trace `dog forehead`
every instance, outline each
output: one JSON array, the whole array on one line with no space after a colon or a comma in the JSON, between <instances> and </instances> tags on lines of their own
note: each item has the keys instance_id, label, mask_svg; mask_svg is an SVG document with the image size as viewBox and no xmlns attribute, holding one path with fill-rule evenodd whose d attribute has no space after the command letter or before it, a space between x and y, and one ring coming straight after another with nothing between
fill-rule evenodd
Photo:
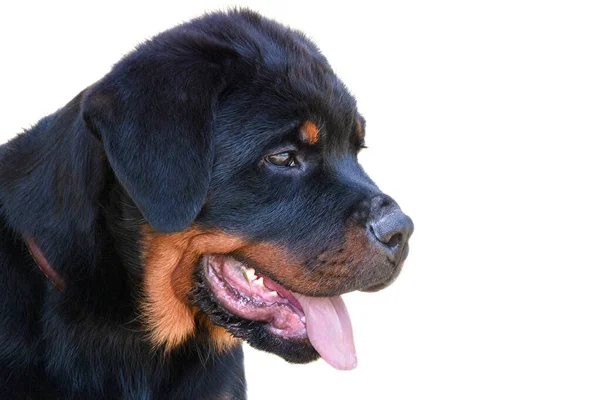
<instances>
[{"instance_id":1,"label":"dog forehead","mask_svg":"<svg viewBox=\"0 0 600 400\"><path fill-rule=\"evenodd\" d=\"M300 120L311 119L318 125L327 125L329 131L335 127L348 128L356 118L356 101L334 72L327 59L321 52L318 47L301 32L260 17L252 13L241 13L232 16L236 23L221 25L218 36L226 41L241 56L240 63L246 66L245 76L237 82L250 96L246 100L245 108L255 113L257 107L261 108L260 112L267 117L286 117Z\"/></svg>"},{"instance_id":2,"label":"dog forehead","mask_svg":"<svg viewBox=\"0 0 600 400\"><path fill-rule=\"evenodd\" d=\"M226 94L221 96L219 101L226 101L231 93L233 99L221 110L232 114L230 120L238 119L247 128L254 122L268 132L274 132L290 121L296 121L298 127L306 120L312 121L319 129L321 139L328 137L342 137L354 127L357 113L355 100L334 72L325 56L321 53L318 47L301 32L267 19L247 10L238 10L233 12L210 14L158 35L149 50L165 52L171 57L175 57L172 49L177 49L176 56L189 61L204 58L211 60L216 64L223 60L221 75L227 82ZM172 68L195 69L196 62L170 62ZM200 78L206 74L205 70L185 71L173 71L174 75L196 75ZM202 85L187 85L185 91L189 94L195 87L202 88ZM203 93L196 93L196 102ZM241 135L248 129L239 129Z\"/></svg>"},{"instance_id":3,"label":"dog forehead","mask_svg":"<svg viewBox=\"0 0 600 400\"><path fill-rule=\"evenodd\" d=\"M286 73L279 70L272 70L269 78L255 81L254 90L243 84L241 94L235 101L236 114L243 122L246 128L254 126L264 135L270 132L274 135L280 133L284 135L292 132L300 135L304 142L310 145L344 142L357 130L358 112L355 100L338 78L332 73L320 73L293 72L304 67L296 65Z\"/></svg>"}]
</instances>

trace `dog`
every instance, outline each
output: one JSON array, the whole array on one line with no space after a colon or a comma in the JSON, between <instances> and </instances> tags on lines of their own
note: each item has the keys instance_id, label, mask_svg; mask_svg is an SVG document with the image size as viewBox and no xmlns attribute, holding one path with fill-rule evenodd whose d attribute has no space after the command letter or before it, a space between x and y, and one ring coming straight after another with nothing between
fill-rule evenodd
<instances>
[{"instance_id":1,"label":"dog","mask_svg":"<svg viewBox=\"0 0 600 400\"><path fill-rule=\"evenodd\" d=\"M0 399L246 399L241 341L295 363L307 363L320 357L337 369L349 369L357 365L350 321L341 294L353 291L379 291L396 279L406 258L413 224L393 199L381 192L356 160L365 140L365 121L357 110L355 101L316 46L302 34L247 10L211 13L155 36L121 59L107 75L78 94L73 100L0 148Z\"/></svg>"}]
</instances>

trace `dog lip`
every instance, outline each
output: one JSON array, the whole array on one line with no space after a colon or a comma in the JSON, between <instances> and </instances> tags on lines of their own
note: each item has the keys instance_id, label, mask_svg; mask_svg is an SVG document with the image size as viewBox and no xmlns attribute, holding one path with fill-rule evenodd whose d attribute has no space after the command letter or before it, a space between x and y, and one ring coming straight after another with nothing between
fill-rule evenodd
<instances>
[{"instance_id":1,"label":"dog lip","mask_svg":"<svg viewBox=\"0 0 600 400\"><path fill-rule=\"evenodd\" d=\"M268 277L256 274L254 269L246 267L243 263L228 255L210 254L204 256L204 273L208 287L219 305L235 315L246 320L265 322L267 330L278 336L293 339L303 339L307 338L305 317L301 306L290 291L271 281Z\"/></svg>"}]
</instances>

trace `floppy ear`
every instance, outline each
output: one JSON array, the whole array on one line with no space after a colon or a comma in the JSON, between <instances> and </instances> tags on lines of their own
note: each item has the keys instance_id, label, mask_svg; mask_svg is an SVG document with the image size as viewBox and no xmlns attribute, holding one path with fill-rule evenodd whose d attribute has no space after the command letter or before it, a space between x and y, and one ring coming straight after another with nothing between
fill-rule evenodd
<instances>
[{"instance_id":1,"label":"floppy ear","mask_svg":"<svg viewBox=\"0 0 600 400\"><path fill-rule=\"evenodd\" d=\"M198 214L207 194L213 161L213 139L212 128L218 96L226 86L235 51L220 43L180 32L176 35L160 36L143 45L119 62L108 75L87 90L83 103L83 116L87 125L102 142L110 165L116 176L154 229L163 232L179 231L188 226Z\"/></svg>"}]
</instances>

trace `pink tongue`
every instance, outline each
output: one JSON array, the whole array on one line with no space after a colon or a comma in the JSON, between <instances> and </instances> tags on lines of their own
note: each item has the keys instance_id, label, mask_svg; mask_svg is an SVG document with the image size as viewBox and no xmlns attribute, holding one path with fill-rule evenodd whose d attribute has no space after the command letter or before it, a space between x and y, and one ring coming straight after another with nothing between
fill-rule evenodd
<instances>
[{"instance_id":1,"label":"pink tongue","mask_svg":"<svg viewBox=\"0 0 600 400\"><path fill-rule=\"evenodd\" d=\"M294 294L302 306L305 314L307 331L309 339L312 345L325 361L335 368L342 370L348 370L356 367L357 361L350 318L344 303L341 297L320 298Z\"/></svg>"}]
</instances>

